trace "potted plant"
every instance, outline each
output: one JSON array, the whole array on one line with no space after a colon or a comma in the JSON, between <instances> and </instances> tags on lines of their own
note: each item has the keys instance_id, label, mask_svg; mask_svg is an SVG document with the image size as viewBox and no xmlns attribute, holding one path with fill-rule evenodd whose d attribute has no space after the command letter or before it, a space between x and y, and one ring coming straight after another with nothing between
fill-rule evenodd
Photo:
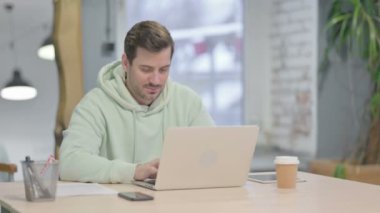
<instances>
[{"instance_id":1,"label":"potted plant","mask_svg":"<svg viewBox=\"0 0 380 213\"><path fill-rule=\"evenodd\" d=\"M364 182L376 183L380 184L380 87L380 0L334 0L328 16L327 22L325 26L327 31L327 46L325 49L324 59L320 67L320 72L325 72L329 70L330 61L329 58L332 50L336 50L341 59L346 60L347 56L354 57L360 57L366 66L363 70L367 70L371 77L371 96L368 105L369 123L369 129L365 130L365 137L358 139L358 146L354 153L352 153L349 159L342 162L326 163L328 162L312 162L310 166L311 171L324 174L331 173L337 177L359 180L364 177L360 177L347 173L358 171L358 165L367 165L359 168L362 174L358 176L366 176L363 178L371 181L364 180ZM373 171L377 177L369 177Z\"/></svg>"}]
</instances>

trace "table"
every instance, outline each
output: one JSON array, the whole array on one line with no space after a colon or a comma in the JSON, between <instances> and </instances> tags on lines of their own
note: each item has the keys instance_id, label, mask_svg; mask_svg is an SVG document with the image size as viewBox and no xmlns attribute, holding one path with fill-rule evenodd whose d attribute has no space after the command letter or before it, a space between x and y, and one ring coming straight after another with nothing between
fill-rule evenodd
<instances>
[{"instance_id":1,"label":"table","mask_svg":"<svg viewBox=\"0 0 380 213\"><path fill-rule=\"evenodd\" d=\"M230 212L236 213L269 212L364 212L380 212L380 186L344 180L307 173L299 172L299 177L306 180L306 182L297 184L297 188L292 190L277 189L275 184L262 184L248 181L243 187L204 189L161 191L153 191L128 184L106 184L104 185L118 191L139 191L155 196L154 201L133 202L122 199L114 195L91 196L59 197L54 202L29 202L25 201L23 182L0 183L0 203L4 209L14 212L25 212L29 213L40 212L131 212L148 213L160 212L164 213L177 212L215 212L219 213Z\"/></svg>"}]
</instances>

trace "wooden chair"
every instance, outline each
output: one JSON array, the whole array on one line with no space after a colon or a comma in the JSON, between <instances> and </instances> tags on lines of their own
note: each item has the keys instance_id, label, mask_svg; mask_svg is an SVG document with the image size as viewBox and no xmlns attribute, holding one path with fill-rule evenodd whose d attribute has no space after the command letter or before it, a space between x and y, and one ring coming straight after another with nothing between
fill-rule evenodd
<instances>
[{"instance_id":1,"label":"wooden chair","mask_svg":"<svg viewBox=\"0 0 380 213\"><path fill-rule=\"evenodd\" d=\"M14 181L14 173L18 172L17 171L17 165L12 163L9 163L9 159L8 154L5 147L1 142L0 144L0 182L3 181Z\"/></svg>"},{"instance_id":2,"label":"wooden chair","mask_svg":"<svg viewBox=\"0 0 380 213\"><path fill-rule=\"evenodd\" d=\"M5 179L5 181L14 181L14 173L18 172L17 171L17 166L16 164L6 163L0 163L0 172L6 173L8 175L8 179ZM1 179L0 181L2 181Z\"/></svg>"}]
</instances>

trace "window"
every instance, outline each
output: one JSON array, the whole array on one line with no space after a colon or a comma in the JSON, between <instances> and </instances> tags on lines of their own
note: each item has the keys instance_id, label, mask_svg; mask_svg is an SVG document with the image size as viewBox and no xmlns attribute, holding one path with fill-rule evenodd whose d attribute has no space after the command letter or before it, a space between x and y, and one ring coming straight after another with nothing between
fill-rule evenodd
<instances>
[{"instance_id":1,"label":"window","mask_svg":"<svg viewBox=\"0 0 380 213\"><path fill-rule=\"evenodd\" d=\"M144 20L157 20L169 29L176 44L170 75L172 79L180 83L187 85L196 91L203 99L205 105L218 125L228 125L241 124L243 119L242 99L243 95L242 74L242 2L233 0L204 0L200 1L182 0L173 1L165 0L129 0L126 5L127 17L127 28L129 29L137 22Z\"/></svg>"}]
</instances>

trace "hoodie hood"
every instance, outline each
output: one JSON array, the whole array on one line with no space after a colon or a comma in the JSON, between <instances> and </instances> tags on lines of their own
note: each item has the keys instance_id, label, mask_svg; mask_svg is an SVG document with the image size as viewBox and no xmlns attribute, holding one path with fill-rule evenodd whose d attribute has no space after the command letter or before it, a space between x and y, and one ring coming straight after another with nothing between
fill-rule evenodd
<instances>
[{"instance_id":1,"label":"hoodie hood","mask_svg":"<svg viewBox=\"0 0 380 213\"><path fill-rule=\"evenodd\" d=\"M138 104L129 91L125 85L125 73L121 64L121 61L116 61L106 65L100 70L97 81L99 88L112 99L119 104L123 108L135 112L146 112L147 114L151 114L159 111L163 109L168 102L170 97L170 85L173 83L168 79L164 88L161 93L151 105L152 106L147 106Z\"/></svg>"}]
</instances>

